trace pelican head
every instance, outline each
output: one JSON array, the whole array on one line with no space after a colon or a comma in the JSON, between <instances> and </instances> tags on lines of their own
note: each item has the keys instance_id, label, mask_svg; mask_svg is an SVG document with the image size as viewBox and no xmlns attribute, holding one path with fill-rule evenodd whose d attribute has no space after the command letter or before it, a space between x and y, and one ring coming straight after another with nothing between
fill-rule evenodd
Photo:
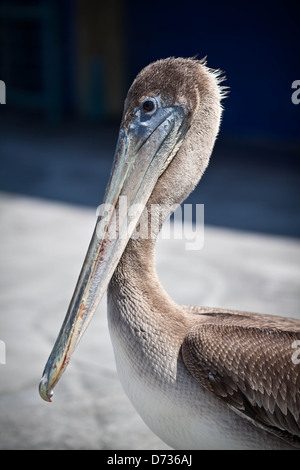
<instances>
[{"instance_id":1,"label":"pelican head","mask_svg":"<svg viewBox=\"0 0 300 470\"><path fill-rule=\"evenodd\" d=\"M68 364L72 354L90 321L105 291L144 209L151 204L172 204L182 202L197 184L208 163L220 124L222 90L219 73L206 67L204 61L179 58L168 58L149 65L140 72L130 88L126 99L112 171L105 194L104 201L100 208L95 228L79 278L63 324L44 370L39 389L41 397L50 402L54 388Z\"/></svg>"}]
</instances>

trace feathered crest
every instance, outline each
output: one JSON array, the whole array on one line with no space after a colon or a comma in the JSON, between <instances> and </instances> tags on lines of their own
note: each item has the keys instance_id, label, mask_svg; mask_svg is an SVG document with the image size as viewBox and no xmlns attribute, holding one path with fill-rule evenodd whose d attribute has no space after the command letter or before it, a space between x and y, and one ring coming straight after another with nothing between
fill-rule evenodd
<instances>
[{"instance_id":1,"label":"feathered crest","mask_svg":"<svg viewBox=\"0 0 300 470\"><path fill-rule=\"evenodd\" d=\"M221 85L220 84L226 80L226 76L224 74L225 72L218 68L219 69L214 69L207 66L207 56L205 56L201 59L197 59L197 58L199 54L198 53L192 57L190 57L191 60L195 60L202 65L205 66L208 71L212 74L213 74L217 82L220 91L220 95L221 99L223 99L227 97L230 91L230 87Z\"/></svg>"}]
</instances>

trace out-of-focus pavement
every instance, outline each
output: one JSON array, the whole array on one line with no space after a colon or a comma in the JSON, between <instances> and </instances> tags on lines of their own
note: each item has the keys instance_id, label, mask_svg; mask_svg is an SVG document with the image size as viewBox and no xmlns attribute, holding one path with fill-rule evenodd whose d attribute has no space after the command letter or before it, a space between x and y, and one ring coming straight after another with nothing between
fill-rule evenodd
<instances>
[{"instance_id":1,"label":"out-of-focus pavement","mask_svg":"<svg viewBox=\"0 0 300 470\"><path fill-rule=\"evenodd\" d=\"M41 401L38 392L38 385L43 369L60 327L73 291L95 222L95 210L4 193L0 193L0 251L1 266L0 289L1 297L0 338L6 344L6 364L0 364L0 449L169 449L143 423L124 394L117 378L106 318L106 303L104 299L76 351L68 368L57 387L51 404ZM300 244L297 239L206 227L204 247L199 251L185 251L185 240L159 240L157 248L157 268L162 284L178 303L226 307L294 317L300 319L299 298L300 276Z\"/></svg>"}]
</instances>

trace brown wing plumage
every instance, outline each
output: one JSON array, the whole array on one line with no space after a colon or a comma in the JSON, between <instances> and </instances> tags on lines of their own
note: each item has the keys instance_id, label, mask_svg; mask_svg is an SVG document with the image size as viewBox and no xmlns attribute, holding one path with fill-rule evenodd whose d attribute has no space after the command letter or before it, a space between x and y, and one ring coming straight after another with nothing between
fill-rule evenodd
<instances>
[{"instance_id":1,"label":"brown wing plumage","mask_svg":"<svg viewBox=\"0 0 300 470\"><path fill-rule=\"evenodd\" d=\"M182 347L182 354L186 367L200 384L214 393L223 400L240 415L250 420L254 424L300 447L300 365L295 356L295 344L299 346L295 341L300 340L300 327L295 327L295 321L292 321L290 331L284 320L280 329L269 325L265 318L255 315L252 322L249 314L245 315L215 314L210 313L202 317L205 321L191 328L184 340Z\"/></svg>"}]
</instances>

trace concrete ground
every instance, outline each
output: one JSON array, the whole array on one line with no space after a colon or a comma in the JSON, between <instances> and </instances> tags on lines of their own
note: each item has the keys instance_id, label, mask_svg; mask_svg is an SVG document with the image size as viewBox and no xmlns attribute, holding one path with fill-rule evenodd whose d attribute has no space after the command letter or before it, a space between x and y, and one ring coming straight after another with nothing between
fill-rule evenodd
<instances>
[{"instance_id":1,"label":"concrete ground","mask_svg":"<svg viewBox=\"0 0 300 470\"><path fill-rule=\"evenodd\" d=\"M117 377L107 325L105 298L101 303L96 315L76 351L66 372L56 388L53 403L43 402L38 393L38 384L45 364L65 314L95 222L95 210L15 195L2 192L0 200L0 252L1 266L0 289L1 294L0 339L6 344L5 364L0 364L0 449L169 449L144 424L124 394ZM157 248L157 268L162 284L178 303L226 307L294 317L300 319L299 291L300 283L300 243L297 239L214 228L206 226L204 248L199 251L186 251L185 246L186 240L159 240Z\"/></svg>"}]
</instances>

